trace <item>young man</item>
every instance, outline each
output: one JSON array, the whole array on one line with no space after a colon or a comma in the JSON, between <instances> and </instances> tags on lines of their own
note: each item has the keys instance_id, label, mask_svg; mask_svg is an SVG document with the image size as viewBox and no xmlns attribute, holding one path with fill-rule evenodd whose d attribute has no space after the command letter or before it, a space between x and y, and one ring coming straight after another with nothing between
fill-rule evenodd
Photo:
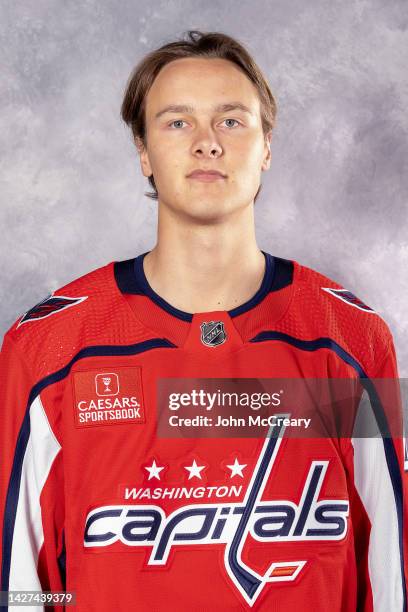
<instances>
[{"instance_id":1,"label":"young man","mask_svg":"<svg viewBox=\"0 0 408 612\"><path fill-rule=\"evenodd\" d=\"M291 437L283 423L262 435L209 437L201 403L183 411L201 418L197 435L191 434L188 418L178 437L170 431L168 412L157 410L160 392L179 388L180 379L199 381L219 379L340 379L363 382L377 417L385 419L382 398L366 381L398 377L392 335L382 319L346 289L311 269L260 250L254 234L254 202L259 192L261 173L269 168L276 105L264 77L246 50L227 35L193 31L187 40L177 41L150 53L136 68L129 81L122 106L122 117L132 130L144 176L148 177L158 203L158 240L153 249L130 260L108 264L64 286L18 319L5 336L2 350L1 419L1 556L2 590L74 591L77 611L143 610L172 611L209 610L406 611L406 504L402 493L406 486L401 438ZM193 397L186 392L171 414Z\"/></svg>"}]
</instances>

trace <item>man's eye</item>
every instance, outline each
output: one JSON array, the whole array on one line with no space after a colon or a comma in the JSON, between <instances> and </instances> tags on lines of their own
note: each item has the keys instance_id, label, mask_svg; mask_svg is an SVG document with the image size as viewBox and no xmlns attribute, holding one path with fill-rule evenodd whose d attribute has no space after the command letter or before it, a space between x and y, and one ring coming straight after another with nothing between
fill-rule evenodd
<instances>
[{"instance_id":1,"label":"man's eye","mask_svg":"<svg viewBox=\"0 0 408 612\"><path fill-rule=\"evenodd\" d=\"M223 120L225 121L234 122L240 124L240 122L234 119L230 118ZM230 126L228 127L232 127L234 126Z\"/></svg>"},{"instance_id":2,"label":"man's eye","mask_svg":"<svg viewBox=\"0 0 408 612\"><path fill-rule=\"evenodd\" d=\"M182 120L175 120L173 121L168 125L173 126L175 124L186 123ZM177 127L176 129L178 129Z\"/></svg>"}]
</instances>

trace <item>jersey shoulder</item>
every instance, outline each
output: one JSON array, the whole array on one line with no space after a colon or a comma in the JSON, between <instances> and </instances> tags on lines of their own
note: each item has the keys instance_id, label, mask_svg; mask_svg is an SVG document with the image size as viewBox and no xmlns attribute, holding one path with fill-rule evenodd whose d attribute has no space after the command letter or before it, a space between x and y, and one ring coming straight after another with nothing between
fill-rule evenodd
<instances>
[{"instance_id":1,"label":"jersey shoulder","mask_svg":"<svg viewBox=\"0 0 408 612\"><path fill-rule=\"evenodd\" d=\"M290 316L286 318L286 324L290 329L290 333L299 334L308 339L326 338L345 351L358 362L366 373L374 372L393 344L392 334L386 322L376 311L362 300L355 292L316 270L294 261L294 294Z\"/></svg>"},{"instance_id":2,"label":"jersey shoulder","mask_svg":"<svg viewBox=\"0 0 408 612\"><path fill-rule=\"evenodd\" d=\"M141 325L135 318L129 317L129 306L123 298L114 280L114 262L110 262L75 279L49 294L17 319L4 335L22 356L34 372L34 377L38 380L70 364L76 357L80 351L87 347L114 344L125 331L131 337L142 334Z\"/></svg>"}]
</instances>

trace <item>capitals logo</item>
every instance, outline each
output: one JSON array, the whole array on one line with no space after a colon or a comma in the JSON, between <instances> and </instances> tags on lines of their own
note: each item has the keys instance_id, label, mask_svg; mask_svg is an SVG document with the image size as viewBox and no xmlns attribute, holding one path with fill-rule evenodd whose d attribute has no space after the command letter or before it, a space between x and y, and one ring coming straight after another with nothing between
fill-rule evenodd
<instances>
[{"instance_id":1,"label":"capitals logo","mask_svg":"<svg viewBox=\"0 0 408 612\"><path fill-rule=\"evenodd\" d=\"M17 328L21 326L22 324L39 320L60 312L65 309L76 305L87 299L88 296L79 297L75 298L71 297L50 294L40 302L33 307L24 314L19 321Z\"/></svg>"},{"instance_id":2,"label":"capitals logo","mask_svg":"<svg viewBox=\"0 0 408 612\"><path fill-rule=\"evenodd\" d=\"M348 304L358 309L366 312L375 313L375 311L354 294L350 291L346 289L337 289L322 287L322 289L335 297Z\"/></svg>"},{"instance_id":3,"label":"capitals logo","mask_svg":"<svg viewBox=\"0 0 408 612\"><path fill-rule=\"evenodd\" d=\"M329 461L312 461L298 504L288 500L261 500L263 493L276 461L285 427L270 428L242 502L234 503L192 504L179 508L167 516L160 506L150 505L117 505L96 507L87 514L84 536L84 547L105 547L119 541L128 546L147 547L152 548L146 566L166 566L171 550L179 545L209 545L225 543L224 564L228 576L248 605L252 607L267 584L275 582L294 581L306 564L306 560L286 561L282 559L273 562L262 576L242 560L242 552L248 536L259 542L309 541L314 540L337 541L345 538L348 526L349 500L317 500L323 484Z\"/></svg>"}]
</instances>

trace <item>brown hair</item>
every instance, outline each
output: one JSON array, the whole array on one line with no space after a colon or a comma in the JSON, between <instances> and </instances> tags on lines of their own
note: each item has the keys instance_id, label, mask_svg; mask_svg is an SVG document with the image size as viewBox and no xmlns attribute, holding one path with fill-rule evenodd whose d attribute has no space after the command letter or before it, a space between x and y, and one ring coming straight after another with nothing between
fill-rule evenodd
<instances>
[{"instance_id":1,"label":"brown hair","mask_svg":"<svg viewBox=\"0 0 408 612\"><path fill-rule=\"evenodd\" d=\"M264 136L274 128L277 110L276 102L266 80L261 71L244 46L235 39L225 34L218 32L202 32L195 30L187 31L188 39L171 42L147 54L134 68L129 78L121 107L121 116L124 122L131 128L135 142L140 141L146 147L145 107L147 94L160 70L171 61L182 58L191 57L220 58L231 61L241 68L257 89L260 100L261 117ZM159 199L153 175L148 178L150 184L154 189L153 193L144 193L148 198ZM260 191L261 185L255 195L254 202Z\"/></svg>"}]
</instances>

